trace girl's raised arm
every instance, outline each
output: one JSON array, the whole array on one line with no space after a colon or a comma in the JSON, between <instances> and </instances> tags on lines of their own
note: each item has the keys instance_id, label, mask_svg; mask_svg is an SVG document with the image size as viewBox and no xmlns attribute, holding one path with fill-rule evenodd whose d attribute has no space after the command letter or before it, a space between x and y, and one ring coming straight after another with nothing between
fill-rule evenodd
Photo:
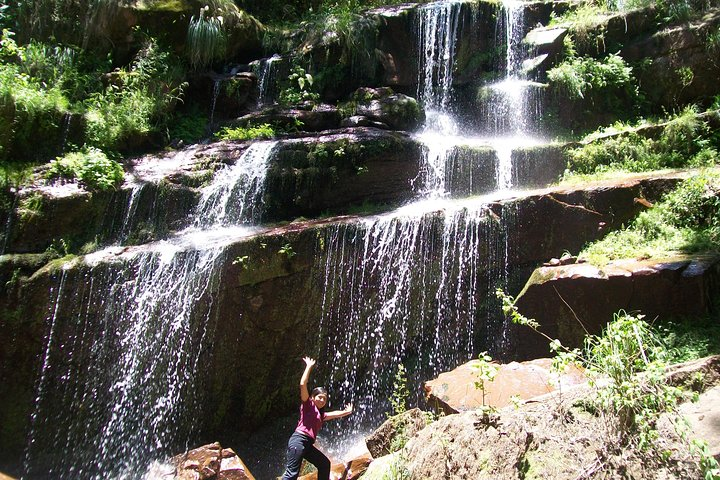
<instances>
[{"instance_id":1,"label":"girl's raised arm","mask_svg":"<svg viewBox=\"0 0 720 480\"><path fill-rule=\"evenodd\" d=\"M309 398L309 392L307 386L309 379L311 369L313 368L316 362L315 360L309 357L304 357L303 360L306 365L300 381L300 394L302 402L306 402Z\"/></svg>"}]
</instances>

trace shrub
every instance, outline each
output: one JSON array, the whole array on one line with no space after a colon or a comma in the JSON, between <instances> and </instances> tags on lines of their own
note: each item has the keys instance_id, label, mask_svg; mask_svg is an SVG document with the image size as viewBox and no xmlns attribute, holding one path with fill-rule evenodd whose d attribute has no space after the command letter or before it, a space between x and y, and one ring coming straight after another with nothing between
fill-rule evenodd
<instances>
[{"instance_id":1,"label":"shrub","mask_svg":"<svg viewBox=\"0 0 720 480\"><path fill-rule=\"evenodd\" d=\"M666 349L650 325L644 321L642 315L630 315L622 311L615 314L613 320L608 323L600 336L587 335L583 350L566 348L557 340L553 340L539 330L539 325L535 320L527 318L518 311L513 298L498 289L497 294L502 300L503 311L514 323L527 326L544 336L550 343L551 348L562 361L554 363L560 372L569 362L583 366L595 393L587 400L587 407L595 413L604 417L607 430L607 450L614 450L620 446L635 447L642 451L652 450L658 433L656 424L662 414L672 411L679 423L676 404L683 396L682 390L667 383L663 375L666 367Z\"/></svg>"},{"instance_id":2,"label":"shrub","mask_svg":"<svg viewBox=\"0 0 720 480\"><path fill-rule=\"evenodd\" d=\"M87 127L86 144L108 151L120 149L129 139L146 137L151 132L159 131L163 125L163 121L181 96L185 85L181 80L182 73L177 63L177 59L160 47L154 39L147 39L144 46L137 55L133 63L127 69L119 69L114 72L114 81L104 91L91 94L84 103Z\"/></svg>"},{"instance_id":3,"label":"shrub","mask_svg":"<svg viewBox=\"0 0 720 480\"><path fill-rule=\"evenodd\" d=\"M718 161L720 144L720 140L710 129L707 122L698 114L696 107L689 107L662 126L662 133L655 138L643 136L633 130L620 135L597 139L581 147L568 150L565 155L568 160L568 169L566 177L576 174L584 175L612 171L639 172L669 168L700 167L713 165ZM589 138L593 138L596 134L592 134Z\"/></svg>"},{"instance_id":4,"label":"shrub","mask_svg":"<svg viewBox=\"0 0 720 480\"><path fill-rule=\"evenodd\" d=\"M230 141L244 140L267 139L273 138L276 134L275 129L270 124L264 123L266 124L254 125L249 125L245 127L223 127L220 132L216 133L215 137L221 140Z\"/></svg>"},{"instance_id":5,"label":"shrub","mask_svg":"<svg viewBox=\"0 0 720 480\"><path fill-rule=\"evenodd\" d=\"M90 190L106 190L115 188L122 183L124 175L123 167L117 162L108 158L101 150L91 147L83 151L70 153L53 161L46 172L46 177L50 179L58 178L77 179Z\"/></svg>"},{"instance_id":6,"label":"shrub","mask_svg":"<svg viewBox=\"0 0 720 480\"><path fill-rule=\"evenodd\" d=\"M196 142L205 136L207 132L208 117L195 109L186 113L174 116L173 120L169 122L168 131L169 140L180 140L186 143L191 143Z\"/></svg>"},{"instance_id":7,"label":"shrub","mask_svg":"<svg viewBox=\"0 0 720 480\"><path fill-rule=\"evenodd\" d=\"M305 69L298 65L294 65L291 72L282 86L279 96L279 103L284 106L290 106L299 104L306 101L313 102L319 100L319 94L313 90L314 79L313 76L305 71Z\"/></svg>"},{"instance_id":8,"label":"shrub","mask_svg":"<svg viewBox=\"0 0 720 480\"><path fill-rule=\"evenodd\" d=\"M64 116L68 113L69 102L60 89L53 86L47 88L19 70L16 65L0 64L0 161L9 160L22 163L39 159L60 147L60 127ZM37 137L42 137L44 141L39 143Z\"/></svg>"},{"instance_id":9,"label":"shrub","mask_svg":"<svg viewBox=\"0 0 720 480\"><path fill-rule=\"evenodd\" d=\"M607 93L607 90L633 88L632 67L628 66L622 57L612 54L602 60L586 57L577 57L569 59L548 71L548 79L556 89L576 99L585 98L593 94L597 95Z\"/></svg>"}]
</instances>

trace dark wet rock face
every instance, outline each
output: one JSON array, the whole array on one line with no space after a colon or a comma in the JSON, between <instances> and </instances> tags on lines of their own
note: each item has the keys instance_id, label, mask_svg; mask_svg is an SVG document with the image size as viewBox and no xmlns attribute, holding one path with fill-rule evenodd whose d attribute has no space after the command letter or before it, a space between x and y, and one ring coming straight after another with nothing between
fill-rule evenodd
<instances>
[{"instance_id":1,"label":"dark wet rock face","mask_svg":"<svg viewBox=\"0 0 720 480\"><path fill-rule=\"evenodd\" d=\"M325 251L340 232L349 240L345 254L352 258L365 254L353 247L350 239L364 236L369 224L346 218L323 221L294 223L230 243L222 252L215 289L194 302L197 309L189 324L212 337L212 349L201 352L200 364L205 365L196 385L204 394L199 408L214 412L193 426L209 437L221 439L263 423L277 414L295 409L297 362L316 342L322 314ZM54 318L54 331L59 343L78 339L113 339L106 334L105 305L91 299L113 298L113 284L130 288L137 280L140 259L161 245L115 248L89 258L79 258L75 263L57 262L38 269L45 260L26 257L5 257L0 278L8 287L0 298L0 337L6 339L0 346L0 375L6 388L0 402L3 463L21 455L34 399L36 372L40 370L50 318ZM612 185L604 184L593 189L546 191L486 205L487 222L478 223L477 238L484 238L499 220L507 222L513 234L508 261L510 269L541 263L566 249L572 251L603 234L601 223L606 222L606 228L616 228L643 208L633 199L644 196L652 202L673 180L663 178ZM91 351L79 350L73 361L91 363ZM46 381L53 386L62 375L62 368L48 372ZM60 278L64 287L60 302L56 304ZM427 218L431 223L443 216L441 210ZM62 350L53 353L53 363L61 359ZM308 148L299 139L297 147L306 153ZM82 374L72 379L82 385ZM181 255L195 255L192 249ZM94 376L88 382L100 381ZM376 283L380 278L367 279Z\"/></svg>"},{"instance_id":2,"label":"dark wet rock face","mask_svg":"<svg viewBox=\"0 0 720 480\"><path fill-rule=\"evenodd\" d=\"M389 129L411 131L417 129L424 120L424 112L415 99L406 95L393 92L390 88L360 88L351 96L355 103L355 115L366 118L374 122L378 122L384 125Z\"/></svg>"}]
</instances>

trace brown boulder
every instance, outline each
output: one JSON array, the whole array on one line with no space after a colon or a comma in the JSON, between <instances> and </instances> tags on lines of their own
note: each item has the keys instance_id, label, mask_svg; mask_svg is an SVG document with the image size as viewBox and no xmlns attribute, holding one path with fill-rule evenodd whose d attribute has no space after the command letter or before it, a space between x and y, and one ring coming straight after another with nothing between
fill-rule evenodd
<instances>
[{"instance_id":1,"label":"brown boulder","mask_svg":"<svg viewBox=\"0 0 720 480\"><path fill-rule=\"evenodd\" d=\"M557 390L558 383L563 388L585 382L584 374L576 367L569 367L559 378L552 371L552 359L541 358L535 360L498 365L497 376L490 382L486 382L484 404L498 408L511 404L511 397L515 396L525 400ZM474 386L478 378L471 361L451 371L440 374L436 379L424 383L428 403L437 409L449 414L475 409L483 406L483 392Z\"/></svg>"},{"instance_id":2,"label":"brown boulder","mask_svg":"<svg viewBox=\"0 0 720 480\"><path fill-rule=\"evenodd\" d=\"M558 338L565 346L581 346L587 332L597 335L619 310L630 312L640 311L650 319L657 317L668 319L677 316L701 316L709 312L713 301L717 296L717 283L720 279L720 258L716 256L687 257L679 256L661 260L621 260L600 268L587 263L562 266L541 267L536 270L517 299L517 307L522 314L539 322L540 330L552 338ZM515 327L514 332L517 358L534 358L549 354L547 341L538 334L525 327Z\"/></svg>"},{"instance_id":3,"label":"brown boulder","mask_svg":"<svg viewBox=\"0 0 720 480\"><path fill-rule=\"evenodd\" d=\"M232 449L223 449L218 442L202 446L172 458L172 462L176 467L177 480L254 480L253 476L242 461Z\"/></svg>"}]
</instances>

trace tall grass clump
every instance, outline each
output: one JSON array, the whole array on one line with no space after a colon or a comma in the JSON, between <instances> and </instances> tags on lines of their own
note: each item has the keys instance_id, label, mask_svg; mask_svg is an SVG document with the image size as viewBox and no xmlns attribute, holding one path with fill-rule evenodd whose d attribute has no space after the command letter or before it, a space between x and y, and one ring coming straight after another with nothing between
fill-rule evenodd
<instances>
[{"instance_id":1,"label":"tall grass clump","mask_svg":"<svg viewBox=\"0 0 720 480\"><path fill-rule=\"evenodd\" d=\"M144 47L137 55L134 61L129 67L113 72L113 83L102 91L91 94L84 103L87 127L86 144L107 151L115 151L123 149L146 140L148 135L165 131L164 118L172 110L182 94L185 84L182 80L182 71L171 54L162 48L152 39L148 39Z\"/></svg>"},{"instance_id":2,"label":"tall grass clump","mask_svg":"<svg viewBox=\"0 0 720 480\"><path fill-rule=\"evenodd\" d=\"M34 161L57 147L59 128L65 115L69 112L70 103L59 87L52 84L48 85L28 74L22 67L22 60L25 50L14 42L12 31L4 30L0 39L0 81L0 162L26 163ZM38 138L43 138L43 142L37 142Z\"/></svg>"},{"instance_id":3,"label":"tall grass clump","mask_svg":"<svg viewBox=\"0 0 720 480\"><path fill-rule=\"evenodd\" d=\"M603 239L589 245L581 252L580 256L588 259L591 263L602 266L613 260L624 258L642 258L663 257L676 252L688 253L708 251L717 251L720 247L720 176L715 172L692 177L682 182L678 187L647 211L641 213L627 228L610 233Z\"/></svg>"},{"instance_id":4,"label":"tall grass clump","mask_svg":"<svg viewBox=\"0 0 720 480\"><path fill-rule=\"evenodd\" d=\"M214 16L209 13L209 6L206 5L200 9L199 15L191 18L188 28L187 39L187 46L189 61L192 67L196 69L203 68L207 66L217 59L222 57L225 53L227 37L223 27L224 18L221 16Z\"/></svg>"}]
</instances>

